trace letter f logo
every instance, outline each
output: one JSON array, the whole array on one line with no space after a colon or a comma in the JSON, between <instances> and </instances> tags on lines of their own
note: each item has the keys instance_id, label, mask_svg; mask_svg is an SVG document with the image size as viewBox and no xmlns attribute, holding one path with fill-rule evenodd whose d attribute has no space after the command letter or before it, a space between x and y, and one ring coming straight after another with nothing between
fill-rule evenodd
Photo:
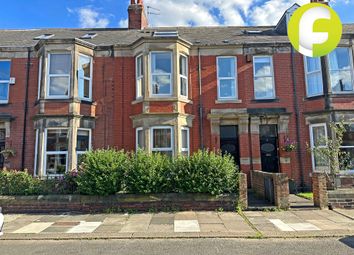
<instances>
[{"instance_id":1,"label":"letter f logo","mask_svg":"<svg viewBox=\"0 0 354 255\"><path fill-rule=\"evenodd\" d=\"M313 4L307 4L296 10L290 20L288 28L288 36L294 48L304 55L311 57L318 57L326 55L336 48L341 39L342 29L342 24L337 14L329 7L325 5L312 3Z\"/></svg>"}]
</instances>

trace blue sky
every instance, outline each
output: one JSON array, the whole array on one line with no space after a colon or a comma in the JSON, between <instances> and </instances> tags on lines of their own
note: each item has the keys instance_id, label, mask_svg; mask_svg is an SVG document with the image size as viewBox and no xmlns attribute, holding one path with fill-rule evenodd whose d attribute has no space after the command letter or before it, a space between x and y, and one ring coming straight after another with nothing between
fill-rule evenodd
<instances>
[{"instance_id":1,"label":"blue sky","mask_svg":"<svg viewBox=\"0 0 354 255\"><path fill-rule=\"evenodd\" d=\"M11 0L2 5L0 24L0 28L5 29L34 28L55 28L98 27L125 27L127 24L127 8L130 1L126 0ZM159 8L153 12L159 12L161 15L150 15L150 21L153 26L202 25L274 25L286 8L291 6L295 1L301 4L309 2L309 0L198 0L146 0L144 5ZM354 23L354 0L337 0L331 5L340 16L343 23Z\"/></svg>"}]
</instances>

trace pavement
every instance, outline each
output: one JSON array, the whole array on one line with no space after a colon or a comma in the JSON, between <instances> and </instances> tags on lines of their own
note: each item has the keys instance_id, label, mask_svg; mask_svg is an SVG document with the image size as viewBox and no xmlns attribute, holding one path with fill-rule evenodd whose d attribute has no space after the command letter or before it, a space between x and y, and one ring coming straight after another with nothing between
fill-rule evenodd
<instances>
[{"instance_id":1,"label":"pavement","mask_svg":"<svg viewBox=\"0 0 354 255\"><path fill-rule=\"evenodd\" d=\"M238 213L234 212L197 212L191 211L171 213L114 214L76 214L44 215L14 214L5 216L4 234L0 240L20 240L95 239L114 239L191 238L265 238L320 237L333 237L354 236L354 210L341 210L337 211L323 210L307 210L272 211L247 211Z\"/></svg>"}]
</instances>

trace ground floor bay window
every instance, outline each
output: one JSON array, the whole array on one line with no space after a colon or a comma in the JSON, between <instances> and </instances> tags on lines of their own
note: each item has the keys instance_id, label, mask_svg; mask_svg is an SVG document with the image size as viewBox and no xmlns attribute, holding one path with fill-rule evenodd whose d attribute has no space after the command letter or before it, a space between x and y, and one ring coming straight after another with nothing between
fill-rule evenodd
<instances>
[{"instance_id":1,"label":"ground floor bay window","mask_svg":"<svg viewBox=\"0 0 354 255\"><path fill-rule=\"evenodd\" d=\"M68 150L68 129L47 129L45 132L46 141L45 152L45 175L62 175L66 172L67 168Z\"/></svg>"}]
</instances>

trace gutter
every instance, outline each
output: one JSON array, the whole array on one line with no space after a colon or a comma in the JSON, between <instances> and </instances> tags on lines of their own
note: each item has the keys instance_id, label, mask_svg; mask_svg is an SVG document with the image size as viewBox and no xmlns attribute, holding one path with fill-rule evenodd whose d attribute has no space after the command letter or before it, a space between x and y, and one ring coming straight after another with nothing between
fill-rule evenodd
<instances>
[{"instance_id":1,"label":"gutter","mask_svg":"<svg viewBox=\"0 0 354 255\"><path fill-rule=\"evenodd\" d=\"M298 147L297 154L297 158L299 163L300 169L300 181L301 189L305 188L304 187L304 165L301 156L302 147L301 144L301 138L300 121L299 117L300 117L298 100L297 91L297 85L295 61L295 52L293 47L291 47L291 69L293 85L294 105L295 114L296 126L296 135L297 139L296 139Z\"/></svg>"},{"instance_id":2,"label":"gutter","mask_svg":"<svg viewBox=\"0 0 354 255\"><path fill-rule=\"evenodd\" d=\"M200 49L198 46L198 74L199 92L199 107L198 105L199 111L199 129L200 143L200 147L203 151L204 147L203 126L203 107L202 88L202 75L201 60L201 56Z\"/></svg>"},{"instance_id":3,"label":"gutter","mask_svg":"<svg viewBox=\"0 0 354 255\"><path fill-rule=\"evenodd\" d=\"M27 123L28 107L28 98L29 82L30 78L31 58L31 48L28 48L28 54L26 68L26 78L25 93L24 112L23 132L22 139L22 146L21 165L21 170L24 170L25 162L25 158L26 138Z\"/></svg>"}]
</instances>

